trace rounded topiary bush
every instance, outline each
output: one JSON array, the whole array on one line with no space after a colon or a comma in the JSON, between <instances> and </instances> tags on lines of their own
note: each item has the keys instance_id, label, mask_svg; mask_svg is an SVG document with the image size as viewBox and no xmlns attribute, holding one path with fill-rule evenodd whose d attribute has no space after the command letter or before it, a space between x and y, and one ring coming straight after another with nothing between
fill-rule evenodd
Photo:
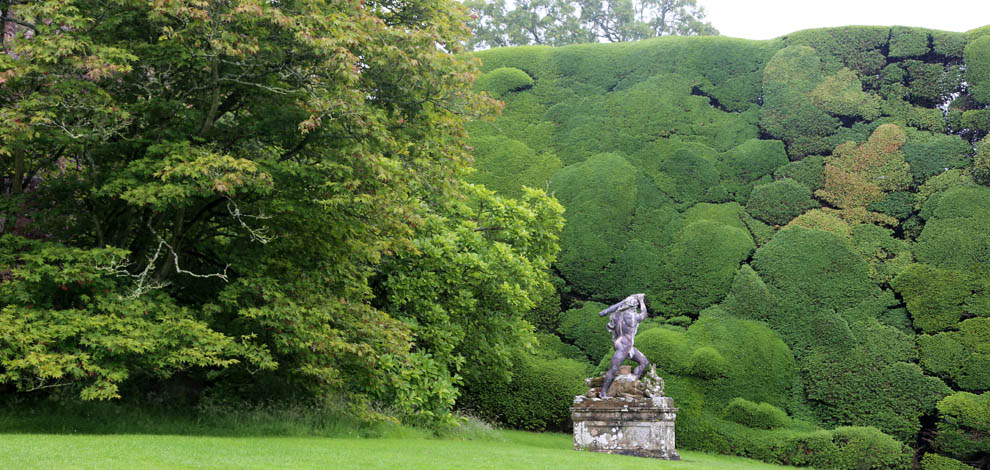
<instances>
[{"instance_id":1,"label":"rounded topiary bush","mask_svg":"<svg viewBox=\"0 0 990 470\"><path fill-rule=\"evenodd\" d=\"M815 49L803 45L786 47L777 52L766 65L763 78L764 104L760 109L760 127L768 134L785 142L790 159L798 160L808 155L825 152L829 147L825 138L833 133L840 124L839 119L829 115L825 110L817 107L809 95L823 80L822 62Z\"/></svg>"},{"instance_id":2,"label":"rounded topiary bush","mask_svg":"<svg viewBox=\"0 0 990 470\"><path fill-rule=\"evenodd\" d=\"M932 134L925 132L911 132L907 141L902 148L905 160L910 166L910 172L915 184L920 185L931 176L941 173L948 169L964 168L972 162L970 143L959 136L938 134Z\"/></svg>"},{"instance_id":3,"label":"rounded topiary bush","mask_svg":"<svg viewBox=\"0 0 990 470\"><path fill-rule=\"evenodd\" d=\"M907 446L888 435L873 427L840 427L833 430L833 439L839 450L839 455L836 462L828 467L832 468L855 469L897 469L910 468L912 461L912 452Z\"/></svg>"},{"instance_id":4,"label":"rounded topiary bush","mask_svg":"<svg viewBox=\"0 0 990 470\"><path fill-rule=\"evenodd\" d=\"M825 185L824 170L824 157L820 156L808 156L801 160L789 163L780 167L774 171L774 178L781 179L789 178L808 187L809 189L814 190L821 189Z\"/></svg>"},{"instance_id":5,"label":"rounded topiary bush","mask_svg":"<svg viewBox=\"0 0 990 470\"><path fill-rule=\"evenodd\" d=\"M587 391L584 381L587 374L587 364L570 359L547 359L528 357L522 361L510 385L510 393L501 400L504 405L503 415L506 424L513 427L537 431L566 429L570 418L570 408L574 397Z\"/></svg>"},{"instance_id":6,"label":"rounded topiary bush","mask_svg":"<svg viewBox=\"0 0 990 470\"><path fill-rule=\"evenodd\" d=\"M966 45L966 33L960 32L936 31L932 31L933 49L935 53L950 58L962 58L965 45Z\"/></svg>"},{"instance_id":7,"label":"rounded topiary bush","mask_svg":"<svg viewBox=\"0 0 990 470\"><path fill-rule=\"evenodd\" d=\"M931 200L925 204L922 215L931 214L920 236L914 250L918 261L939 267L986 276L990 276L990 251L985 248L990 245L990 227L986 223L990 210L990 188L975 187L954 187L947 190L938 197L937 204L933 205Z\"/></svg>"},{"instance_id":8,"label":"rounded topiary bush","mask_svg":"<svg viewBox=\"0 0 990 470\"><path fill-rule=\"evenodd\" d=\"M720 377L724 375L728 367L728 362L714 347L707 346L696 349L692 352L689 364L688 371L691 375L706 379L711 379Z\"/></svg>"},{"instance_id":9,"label":"rounded topiary bush","mask_svg":"<svg viewBox=\"0 0 990 470\"><path fill-rule=\"evenodd\" d=\"M960 460L971 460L976 456L990 454L990 439L985 438L990 434L990 392L985 392L979 395L967 392L957 392L940 400L937 406L941 416L936 437L935 448L941 453Z\"/></svg>"},{"instance_id":10,"label":"rounded topiary bush","mask_svg":"<svg viewBox=\"0 0 990 470\"><path fill-rule=\"evenodd\" d=\"M790 420L785 411L769 403L756 403L740 397L731 400L725 409L724 414L725 419L753 428L762 429L773 429L783 427L789 424Z\"/></svg>"},{"instance_id":11,"label":"rounded topiary bush","mask_svg":"<svg viewBox=\"0 0 990 470\"><path fill-rule=\"evenodd\" d=\"M691 355L691 348L685 332L661 327L656 327L638 331L635 341L635 346L656 366L660 374L683 374L688 368ZM609 360L610 355L604 359Z\"/></svg>"},{"instance_id":12,"label":"rounded topiary bush","mask_svg":"<svg viewBox=\"0 0 990 470\"><path fill-rule=\"evenodd\" d=\"M624 244L623 233L632 221L636 204L636 182L637 170L618 154L598 154L581 163L568 166L554 174L551 180L550 189L564 206L571 219L561 234L561 247L557 267L569 284L582 292L595 292L599 290L600 280L606 266L612 262L616 245ZM615 188L628 188L618 192Z\"/></svg>"},{"instance_id":13,"label":"rounded topiary bush","mask_svg":"<svg viewBox=\"0 0 990 470\"><path fill-rule=\"evenodd\" d=\"M511 67L500 67L484 74L476 80L475 85L477 89L490 92L496 97L500 97L509 92L522 90L530 87L534 84L534 80L525 72L519 69Z\"/></svg>"},{"instance_id":14,"label":"rounded topiary bush","mask_svg":"<svg viewBox=\"0 0 990 470\"><path fill-rule=\"evenodd\" d=\"M967 110L962 112L959 123L960 127L981 133L985 133L990 132L990 109L979 109L977 110Z\"/></svg>"},{"instance_id":15,"label":"rounded topiary bush","mask_svg":"<svg viewBox=\"0 0 990 470\"><path fill-rule=\"evenodd\" d=\"M773 173L778 168L787 164L788 162L783 142L778 140L766 140L750 139L722 155L720 170L724 180L723 184L729 192L733 194L735 200L744 202L750 191L754 182Z\"/></svg>"},{"instance_id":16,"label":"rounded topiary bush","mask_svg":"<svg viewBox=\"0 0 990 470\"><path fill-rule=\"evenodd\" d=\"M974 99L982 103L990 103L990 35L985 35L970 42L964 49L964 58L966 65L966 80L968 84L970 93Z\"/></svg>"},{"instance_id":17,"label":"rounded topiary bush","mask_svg":"<svg viewBox=\"0 0 990 470\"><path fill-rule=\"evenodd\" d=\"M470 140L473 150L475 172L466 177L469 182L482 184L503 196L520 199L524 194L523 186L535 188L545 188L553 174L563 166L553 153L535 151L523 142L501 136L482 136Z\"/></svg>"},{"instance_id":18,"label":"rounded topiary bush","mask_svg":"<svg viewBox=\"0 0 990 470\"><path fill-rule=\"evenodd\" d=\"M747 204L747 211L754 217L771 224L783 225L799 215L810 209L817 207L818 203L812 199L811 192L808 187L789 178L785 178L765 185L754 187Z\"/></svg>"},{"instance_id":19,"label":"rounded topiary bush","mask_svg":"<svg viewBox=\"0 0 990 470\"><path fill-rule=\"evenodd\" d=\"M759 276L748 264L744 264L736 273L730 292L720 306L726 313L738 318L756 320L765 320L775 307L777 301Z\"/></svg>"},{"instance_id":20,"label":"rounded topiary bush","mask_svg":"<svg viewBox=\"0 0 990 470\"><path fill-rule=\"evenodd\" d=\"M877 212L904 221L913 215L914 194L907 191L894 191L886 194L883 200L871 204L867 206L867 210Z\"/></svg>"},{"instance_id":21,"label":"rounded topiary bush","mask_svg":"<svg viewBox=\"0 0 990 470\"><path fill-rule=\"evenodd\" d=\"M569 408L574 397L587 391L584 383L587 373L588 364L565 358L550 359L518 351L513 354L512 378L508 382L504 377L488 376L468 385L458 404L488 420L500 422L514 428L538 431L550 430L561 431L568 428L570 416Z\"/></svg>"},{"instance_id":22,"label":"rounded topiary bush","mask_svg":"<svg viewBox=\"0 0 990 470\"><path fill-rule=\"evenodd\" d=\"M971 295L972 276L965 272L941 269L925 264L912 264L891 281L891 287L902 296L913 319L914 326L924 332L933 333L953 327L958 323L964 312L964 306Z\"/></svg>"},{"instance_id":23,"label":"rounded topiary bush","mask_svg":"<svg viewBox=\"0 0 990 470\"><path fill-rule=\"evenodd\" d=\"M704 308L721 300L729 289L735 272L756 246L747 229L727 225L709 220L700 220L685 226L663 262L660 272L659 287L655 297L654 309L668 318L683 315L695 316Z\"/></svg>"},{"instance_id":24,"label":"rounded topiary bush","mask_svg":"<svg viewBox=\"0 0 990 470\"><path fill-rule=\"evenodd\" d=\"M921 460L920 465L921 470L973 470L974 467L954 459L933 453L927 453Z\"/></svg>"},{"instance_id":25,"label":"rounded topiary bush","mask_svg":"<svg viewBox=\"0 0 990 470\"><path fill-rule=\"evenodd\" d=\"M688 149L678 149L673 155L667 156L661 163L659 168L662 173L658 180L658 187L677 202L689 205L699 201L708 200L706 196L709 190L717 186L720 178L719 172L713 163L700 156Z\"/></svg>"},{"instance_id":26,"label":"rounded topiary bush","mask_svg":"<svg viewBox=\"0 0 990 470\"><path fill-rule=\"evenodd\" d=\"M794 227L801 227L809 229L817 229L823 231L828 232L843 238L847 238L851 237L851 228L848 222L839 217L838 212L834 210L812 209L789 222L785 228Z\"/></svg>"},{"instance_id":27,"label":"rounded topiary bush","mask_svg":"<svg viewBox=\"0 0 990 470\"><path fill-rule=\"evenodd\" d=\"M970 318L957 324L958 331L947 331L932 335L922 335L918 339L921 355L921 363L924 368L934 374L951 379L958 387L965 390L978 391L990 389L990 344L987 340L990 336L990 318Z\"/></svg>"},{"instance_id":28,"label":"rounded topiary bush","mask_svg":"<svg viewBox=\"0 0 990 470\"><path fill-rule=\"evenodd\" d=\"M919 28L915 28L899 26L894 26L891 31L888 56L892 58L919 57L925 55L929 49L929 36L928 31Z\"/></svg>"}]
</instances>

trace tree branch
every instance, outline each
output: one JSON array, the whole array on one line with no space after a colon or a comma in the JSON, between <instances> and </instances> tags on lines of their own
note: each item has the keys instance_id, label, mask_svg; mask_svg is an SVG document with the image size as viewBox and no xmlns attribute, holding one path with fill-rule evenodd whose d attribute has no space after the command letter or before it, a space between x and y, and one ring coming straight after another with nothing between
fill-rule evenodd
<instances>
[{"instance_id":1,"label":"tree branch","mask_svg":"<svg viewBox=\"0 0 990 470\"><path fill-rule=\"evenodd\" d=\"M4 23L10 22L30 29L33 31L37 32L37 27L33 24L4 15L0 16L0 20ZM6 34L6 29L5 27L3 33Z\"/></svg>"}]
</instances>

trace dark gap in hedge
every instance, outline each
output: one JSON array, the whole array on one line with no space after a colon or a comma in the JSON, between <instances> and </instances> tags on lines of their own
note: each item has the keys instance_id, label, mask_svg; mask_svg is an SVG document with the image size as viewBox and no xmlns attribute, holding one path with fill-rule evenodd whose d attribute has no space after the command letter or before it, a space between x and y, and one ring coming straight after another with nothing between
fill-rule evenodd
<instances>
[{"instance_id":1,"label":"dark gap in hedge","mask_svg":"<svg viewBox=\"0 0 990 470\"><path fill-rule=\"evenodd\" d=\"M715 108L727 113L732 112L723 106L718 99L703 91L699 86L696 85L692 87L691 94L695 96L700 96L708 98L710 105Z\"/></svg>"}]
</instances>

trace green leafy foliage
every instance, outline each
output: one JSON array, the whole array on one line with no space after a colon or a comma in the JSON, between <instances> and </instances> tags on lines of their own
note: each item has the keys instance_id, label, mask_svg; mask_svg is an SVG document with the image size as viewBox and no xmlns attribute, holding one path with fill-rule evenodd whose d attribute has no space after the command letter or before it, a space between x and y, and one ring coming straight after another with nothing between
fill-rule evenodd
<instances>
[{"instance_id":1,"label":"green leafy foliage","mask_svg":"<svg viewBox=\"0 0 990 470\"><path fill-rule=\"evenodd\" d=\"M964 48L966 44L966 34L958 32L938 31L932 32L933 50L935 53L950 59L961 59L963 56Z\"/></svg>"},{"instance_id":2,"label":"green leafy foliage","mask_svg":"<svg viewBox=\"0 0 990 470\"><path fill-rule=\"evenodd\" d=\"M971 39L969 43L965 46L964 55L965 61L967 65L966 70L966 80L969 87L969 92L976 101L982 103L990 103L990 84L987 77L990 76L990 39L985 35L975 39Z\"/></svg>"},{"instance_id":3,"label":"green leafy foliage","mask_svg":"<svg viewBox=\"0 0 990 470\"><path fill-rule=\"evenodd\" d=\"M595 302L585 302L580 307L568 310L561 314L561 320L560 331L563 336L587 355L588 360L595 360L611 353L612 347L611 339L606 328L609 318L597 316L599 312L608 306L607 305Z\"/></svg>"},{"instance_id":4,"label":"green leafy foliage","mask_svg":"<svg viewBox=\"0 0 990 470\"><path fill-rule=\"evenodd\" d=\"M990 185L990 138L984 137L976 146L976 153L974 156L973 166L971 170L974 180L984 185Z\"/></svg>"},{"instance_id":5,"label":"green leafy foliage","mask_svg":"<svg viewBox=\"0 0 990 470\"><path fill-rule=\"evenodd\" d=\"M913 259L909 244L903 240L894 237L893 231L873 224L859 224L852 227L851 232L853 249L869 262L869 272L870 278L880 285L888 285L892 279L910 265Z\"/></svg>"},{"instance_id":6,"label":"green leafy foliage","mask_svg":"<svg viewBox=\"0 0 990 470\"><path fill-rule=\"evenodd\" d=\"M891 31L888 56L893 58L919 57L928 53L929 47L929 35L927 31L913 28L894 26Z\"/></svg>"},{"instance_id":7,"label":"green leafy foliage","mask_svg":"<svg viewBox=\"0 0 990 470\"><path fill-rule=\"evenodd\" d=\"M725 375L726 370L728 366L728 362L714 347L702 347L693 351L690 358L687 371L690 375L704 379L717 379Z\"/></svg>"},{"instance_id":8,"label":"green leafy foliage","mask_svg":"<svg viewBox=\"0 0 990 470\"><path fill-rule=\"evenodd\" d=\"M794 227L783 230L769 243L754 254L753 267L778 302L767 318L768 324L781 335L798 357L806 393L816 415L826 423L872 425L906 440L920 429L919 417L932 411L938 398L950 392L940 380L924 376L919 366L906 362L915 358L913 341L903 333L878 322L879 314L894 303L893 296L880 290L869 278L869 265L861 256L855 253L844 239L824 231ZM915 390L926 390L925 394L915 394Z\"/></svg>"},{"instance_id":9,"label":"green leafy foliage","mask_svg":"<svg viewBox=\"0 0 990 470\"><path fill-rule=\"evenodd\" d=\"M990 318L971 318L958 323L958 331L947 331L931 335L922 335L918 341L921 353L921 364L932 373L946 378L963 390L978 391L990 389L990 351L986 339L990 332Z\"/></svg>"},{"instance_id":10,"label":"green leafy foliage","mask_svg":"<svg viewBox=\"0 0 990 470\"><path fill-rule=\"evenodd\" d=\"M764 429L773 429L783 427L789 424L789 418L785 412L779 408L767 403L757 403L741 398L736 398L729 402L725 410L725 419L753 428Z\"/></svg>"},{"instance_id":11,"label":"green leafy foliage","mask_svg":"<svg viewBox=\"0 0 990 470\"><path fill-rule=\"evenodd\" d=\"M843 68L833 75L827 77L810 92L810 96L815 105L829 113L836 116L853 117L860 117L867 120L872 120L880 116L881 100L878 96L863 92L860 80L856 73L847 68Z\"/></svg>"},{"instance_id":12,"label":"green leafy foliage","mask_svg":"<svg viewBox=\"0 0 990 470\"><path fill-rule=\"evenodd\" d=\"M940 268L924 264L911 264L892 281L891 285L904 299L911 314L915 328L927 333L932 333L952 328L965 316L990 314L984 311L985 293L984 279L967 272Z\"/></svg>"},{"instance_id":13,"label":"green leafy foliage","mask_svg":"<svg viewBox=\"0 0 990 470\"><path fill-rule=\"evenodd\" d=\"M475 172L467 177L469 181L483 185L506 197L520 198L523 194L523 187L546 189L553 174L562 167L560 160L551 153L538 153L526 144L517 140L495 136L490 137L480 137L470 140L473 150Z\"/></svg>"},{"instance_id":14,"label":"green leafy foliage","mask_svg":"<svg viewBox=\"0 0 990 470\"><path fill-rule=\"evenodd\" d=\"M833 133L839 125L839 120L831 116L824 110L816 106L807 94L820 84L823 78L822 63L814 48L805 46L792 46L781 49L766 65L763 78L764 104L760 111L760 127L767 133L782 140L787 144L789 157L793 160L798 160L808 155L822 153L828 148L824 138Z\"/></svg>"},{"instance_id":15,"label":"green leafy foliage","mask_svg":"<svg viewBox=\"0 0 990 470\"><path fill-rule=\"evenodd\" d=\"M429 359L439 367L439 377L426 378L437 388L441 383L456 384L463 378L468 389L483 378L509 374L512 361L507 351L528 343L531 326L524 321L523 313L534 310L541 294L552 290L548 270L557 249L557 236L563 223L560 206L540 191L529 189L521 200L503 199L483 187L464 185L466 200L451 205L443 212L426 219L423 227L412 241L417 252L399 255L382 266L381 295L385 311L408 324L421 350L430 352ZM435 406L431 413L441 413L452 406L457 394L449 384L450 389L419 406ZM471 368L461 368L465 362L476 365Z\"/></svg>"},{"instance_id":16,"label":"green leafy foliage","mask_svg":"<svg viewBox=\"0 0 990 470\"><path fill-rule=\"evenodd\" d=\"M503 95L507 107L498 121L470 123L472 139L526 143L528 160L552 173L550 188L567 209L568 224L560 244L566 254L556 266L564 282L557 290L579 309L595 300L608 303L642 290L655 316L642 325L636 345L658 364L679 407L679 445L748 455L774 462L850 469L865 461L880 468L904 467L908 449L876 431L820 431L817 426L872 426L904 443L916 443L940 398L962 388L953 377L970 358L954 355L962 323L985 318L982 202L976 185L985 182L981 146L970 150L969 143L982 137L981 103L962 92L944 115L939 106L963 89L966 34L905 27L847 27L802 31L768 42L719 38L659 38L628 44L586 44L563 48L530 47L479 51L485 72L512 66L534 79L532 87ZM731 333L707 336L702 331L750 331L729 321L759 321L781 339L795 362L788 374L762 378L762 383L782 384L771 393L753 392L734 365L741 357L763 357L761 364L775 362L760 351L737 349ZM608 338L594 313L605 305L596 304L584 312L564 312L560 326L564 344L580 347L592 361L611 356ZM756 430L722 418L726 405L736 397L777 407L794 416L787 426ZM559 170L533 156L556 155L565 166ZM782 216L774 203L801 201ZM505 171L505 188L523 172ZM793 197L764 198L798 188ZM774 342L752 331L753 341Z\"/></svg>"},{"instance_id":17,"label":"green leafy foliage","mask_svg":"<svg viewBox=\"0 0 990 470\"><path fill-rule=\"evenodd\" d=\"M837 468L904 468L911 464L910 450L907 446L874 428L849 426L836 428L833 432L833 441L839 449L839 456L836 462L832 464Z\"/></svg>"},{"instance_id":18,"label":"green leafy foliage","mask_svg":"<svg viewBox=\"0 0 990 470\"><path fill-rule=\"evenodd\" d=\"M757 320L766 320L775 307L777 301L769 291L766 285L755 271L748 265L744 264L736 274L730 291L726 298L720 305L723 310L736 317Z\"/></svg>"},{"instance_id":19,"label":"green leafy foliage","mask_svg":"<svg viewBox=\"0 0 990 470\"><path fill-rule=\"evenodd\" d=\"M565 280L578 291L593 298L612 300L624 298L630 285L646 291L652 286L664 252L662 246L669 243L679 224L680 217L664 200L664 196L626 160L618 154L599 154L582 163L566 167L554 175L550 187L567 209L571 222L564 227L561 237L561 253L557 267Z\"/></svg>"},{"instance_id":20,"label":"green leafy foliage","mask_svg":"<svg viewBox=\"0 0 990 470\"><path fill-rule=\"evenodd\" d=\"M983 187L952 187L944 192L936 201L929 201L924 210L932 212L919 239L915 251L918 261L938 267L977 274L984 277L990 277L990 254L984 249L990 241L990 234L984 221L990 213L990 189Z\"/></svg>"},{"instance_id":21,"label":"green leafy foliage","mask_svg":"<svg viewBox=\"0 0 990 470\"><path fill-rule=\"evenodd\" d=\"M535 81L525 71L511 67L500 67L483 74L476 80L474 85L476 89L487 91L496 97L501 97L510 92L515 92L523 90L532 86Z\"/></svg>"},{"instance_id":22,"label":"green leafy foliage","mask_svg":"<svg viewBox=\"0 0 990 470\"><path fill-rule=\"evenodd\" d=\"M972 131L976 131L980 135L986 135L986 133L990 132L990 110L984 109L979 109L977 110L967 110L962 112L959 125L957 127L964 129L968 129Z\"/></svg>"},{"instance_id":23,"label":"green leafy foliage","mask_svg":"<svg viewBox=\"0 0 990 470\"><path fill-rule=\"evenodd\" d=\"M918 212L919 217L925 219L931 218L935 209L938 205L939 201L945 193L949 189L975 186L975 182L971 176L965 171L957 170L948 170L928 178L917 190L914 194L914 207Z\"/></svg>"},{"instance_id":24,"label":"green leafy foliage","mask_svg":"<svg viewBox=\"0 0 990 470\"><path fill-rule=\"evenodd\" d=\"M4 273L5 282L0 283L0 301L4 306L0 312L0 383L12 383L22 392L68 386L85 400L120 398L120 385L134 376L151 376L163 379L193 367L225 368L243 366L270 369L276 366L269 351L251 335L236 337L217 331L194 312L164 295L148 295L137 298L126 296L126 284L120 280L127 251L111 248L83 249L8 235L0 236L0 272Z\"/></svg>"},{"instance_id":25,"label":"green leafy foliage","mask_svg":"<svg viewBox=\"0 0 990 470\"><path fill-rule=\"evenodd\" d=\"M719 183L719 173L714 163L686 149L681 149L664 160L660 165L661 176L658 182L658 187L676 201L684 206L689 206L697 202L712 200L709 190Z\"/></svg>"},{"instance_id":26,"label":"green leafy foliage","mask_svg":"<svg viewBox=\"0 0 990 470\"><path fill-rule=\"evenodd\" d=\"M872 27L854 26L813 29L800 31L787 36L786 41L787 46L807 46L816 50L821 57L828 73L833 73L844 67L851 69L863 76L871 76L884 67L886 61L882 53L883 46L887 44L891 34L890 28L876 26Z\"/></svg>"},{"instance_id":27,"label":"green leafy foliage","mask_svg":"<svg viewBox=\"0 0 990 470\"><path fill-rule=\"evenodd\" d=\"M504 423L515 428L537 431L564 430L570 419L570 406L575 396L587 391L583 381L587 374L587 363L560 357L543 357L518 350L512 353L511 381L495 375L482 375L467 391L462 403L489 421Z\"/></svg>"},{"instance_id":28,"label":"green leafy foliage","mask_svg":"<svg viewBox=\"0 0 990 470\"><path fill-rule=\"evenodd\" d=\"M745 204L754 183L771 174L780 167L788 163L783 143L779 141L751 139L720 156L719 174L723 175L723 185L733 199Z\"/></svg>"},{"instance_id":29,"label":"green leafy foliage","mask_svg":"<svg viewBox=\"0 0 990 470\"><path fill-rule=\"evenodd\" d=\"M957 460L934 453L929 453L924 455L920 462L922 470L971 470L973 467Z\"/></svg>"},{"instance_id":30,"label":"green leafy foliage","mask_svg":"<svg viewBox=\"0 0 990 470\"><path fill-rule=\"evenodd\" d=\"M990 442L985 437L990 430L990 394L985 392L979 395L967 392L957 392L940 401L937 406L942 420L938 423L938 433L936 437L935 446L940 452L959 460L968 461L990 452Z\"/></svg>"},{"instance_id":31,"label":"green leafy foliage","mask_svg":"<svg viewBox=\"0 0 990 470\"><path fill-rule=\"evenodd\" d=\"M906 90L895 87L890 89L891 91L897 89L899 97L905 98L912 103L931 108L942 103L951 98L953 94L959 91L963 77L962 69L955 65L944 65L940 63L923 62L918 60L907 60L897 65L904 71L903 80L906 85Z\"/></svg>"},{"instance_id":32,"label":"green leafy foliage","mask_svg":"<svg viewBox=\"0 0 990 470\"><path fill-rule=\"evenodd\" d=\"M520 201L504 200L463 181L470 160L464 123L497 110L496 102L471 90L478 63L461 52L469 34L461 5L450 1L411 1L385 7L357 2L94 2L39 1L5 6L3 16L20 22L12 36L5 36L0 95L0 181L16 195L0 217L5 296L0 344L6 381L31 389L69 382L86 398L110 398L120 393L124 379L135 395L179 373L197 385L194 394L213 387L235 397L280 397L262 384L277 384L288 393L344 397L360 417L384 419L376 408L413 423L432 425L448 421L463 378L458 368L466 359L490 358L489 373L505 376L510 363L502 349L531 340L523 317L551 290L546 272L555 256L561 208L547 196L513 187ZM492 72L481 84L505 96L527 86L523 71ZM60 304L44 305L52 288L66 297ZM21 327L36 344L21 343ZM72 282L52 274L64 267Z\"/></svg>"},{"instance_id":33,"label":"green leafy foliage","mask_svg":"<svg viewBox=\"0 0 990 470\"><path fill-rule=\"evenodd\" d=\"M771 183L755 187L752 192L747 203L747 211L755 217L768 223L776 225L784 225L797 216L812 208L818 207L818 203L812 199L809 188L789 178L785 178Z\"/></svg>"},{"instance_id":34,"label":"green leafy foliage","mask_svg":"<svg viewBox=\"0 0 990 470\"><path fill-rule=\"evenodd\" d=\"M869 211L877 212L901 221L908 219L914 215L914 211L915 195L908 191L894 191L886 194L881 201L871 203L865 208Z\"/></svg>"},{"instance_id":35,"label":"green leafy foliage","mask_svg":"<svg viewBox=\"0 0 990 470\"><path fill-rule=\"evenodd\" d=\"M879 221L892 225L897 222L878 214L869 214L864 210L868 205L881 201L886 193L907 189L910 183L909 166L900 150L906 141L906 134L899 126L891 124L883 124L875 130L868 141L857 147L854 142L848 142L837 147L831 156L827 158L824 171L825 177L825 185L823 189L816 191L816 195L840 210L839 215L851 222Z\"/></svg>"},{"instance_id":36,"label":"green leafy foliage","mask_svg":"<svg viewBox=\"0 0 990 470\"><path fill-rule=\"evenodd\" d=\"M806 186L813 191L820 189L824 186L825 182L824 173L824 157L818 156L809 156L797 161L788 163L776 169L774 173L775 179L782 179L789 178Z\"/></svg>"},{"instance_id":37,"label":"green leafy foliage","mask_svg":"<svg viewBox=\"0 0 990 470\"><path fill-rule=\"evenodd\" d=\"M700 220L684 227L663 262L656 295L647 297L657 300L653 308L666 317L684 315L695 316L704 308L721 300L729 289L734 275L742 261L746 259L755 247L754 241L747 230L707 220Z\"/></svg>"},{"instance_id":38,"label":"green leafy foliage","mask_svg":"<svg viewBox=\"0 0 990 470\"><path fill-rule=\"evenodd\" d=\"M960 137L941 134L931 134L923 132L910 132L907 140L902 149L905 161L910 165L910 171L915 184L922 184L925 180L934 175L952 169L959 169L967 167L973 161L970 157L972 150L970 144Z\"/></svg>"},{"instance_id":39,"label":"green leafy foliage","mask_svg":"<svg viewBox=\"0 0 990 470\"><path fill-rule=\"evenodd\" d=\"M911 462L910 448L873 428L857 427L844 427L829 431L806 426L798 426L768 430L751 428L734 422L713 419L708 421L708 440L702 444L704 449L710 451L730 452L734 451L765 461L779 464L834 469L854 469L863 468L896 469L909 467Z\"/></svg>"}]
</instances>

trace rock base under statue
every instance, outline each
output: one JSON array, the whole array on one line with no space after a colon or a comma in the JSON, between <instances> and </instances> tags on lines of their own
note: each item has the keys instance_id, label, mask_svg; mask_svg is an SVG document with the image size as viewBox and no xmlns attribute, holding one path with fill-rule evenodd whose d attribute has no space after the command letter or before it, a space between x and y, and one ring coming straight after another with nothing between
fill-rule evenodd
<instances>
[{"instance_id":1,"label":"rock base under statue","mask_svg":"<svg viewBox=\"0 0 990 470\"><path fill-rule=\"evenodd\" d=\"M624 393L619 396L605 399L596 398L598 391L594 388L586 395L576 396L571 410L574 429L574 449L606 453L629 455L671 460L681 460L675 448L675 427L676 411L672 398L663 396L653 387L653 396L636 396ZM590 379L589 385L596 380Z\"/></svg>"}]
</instances>

